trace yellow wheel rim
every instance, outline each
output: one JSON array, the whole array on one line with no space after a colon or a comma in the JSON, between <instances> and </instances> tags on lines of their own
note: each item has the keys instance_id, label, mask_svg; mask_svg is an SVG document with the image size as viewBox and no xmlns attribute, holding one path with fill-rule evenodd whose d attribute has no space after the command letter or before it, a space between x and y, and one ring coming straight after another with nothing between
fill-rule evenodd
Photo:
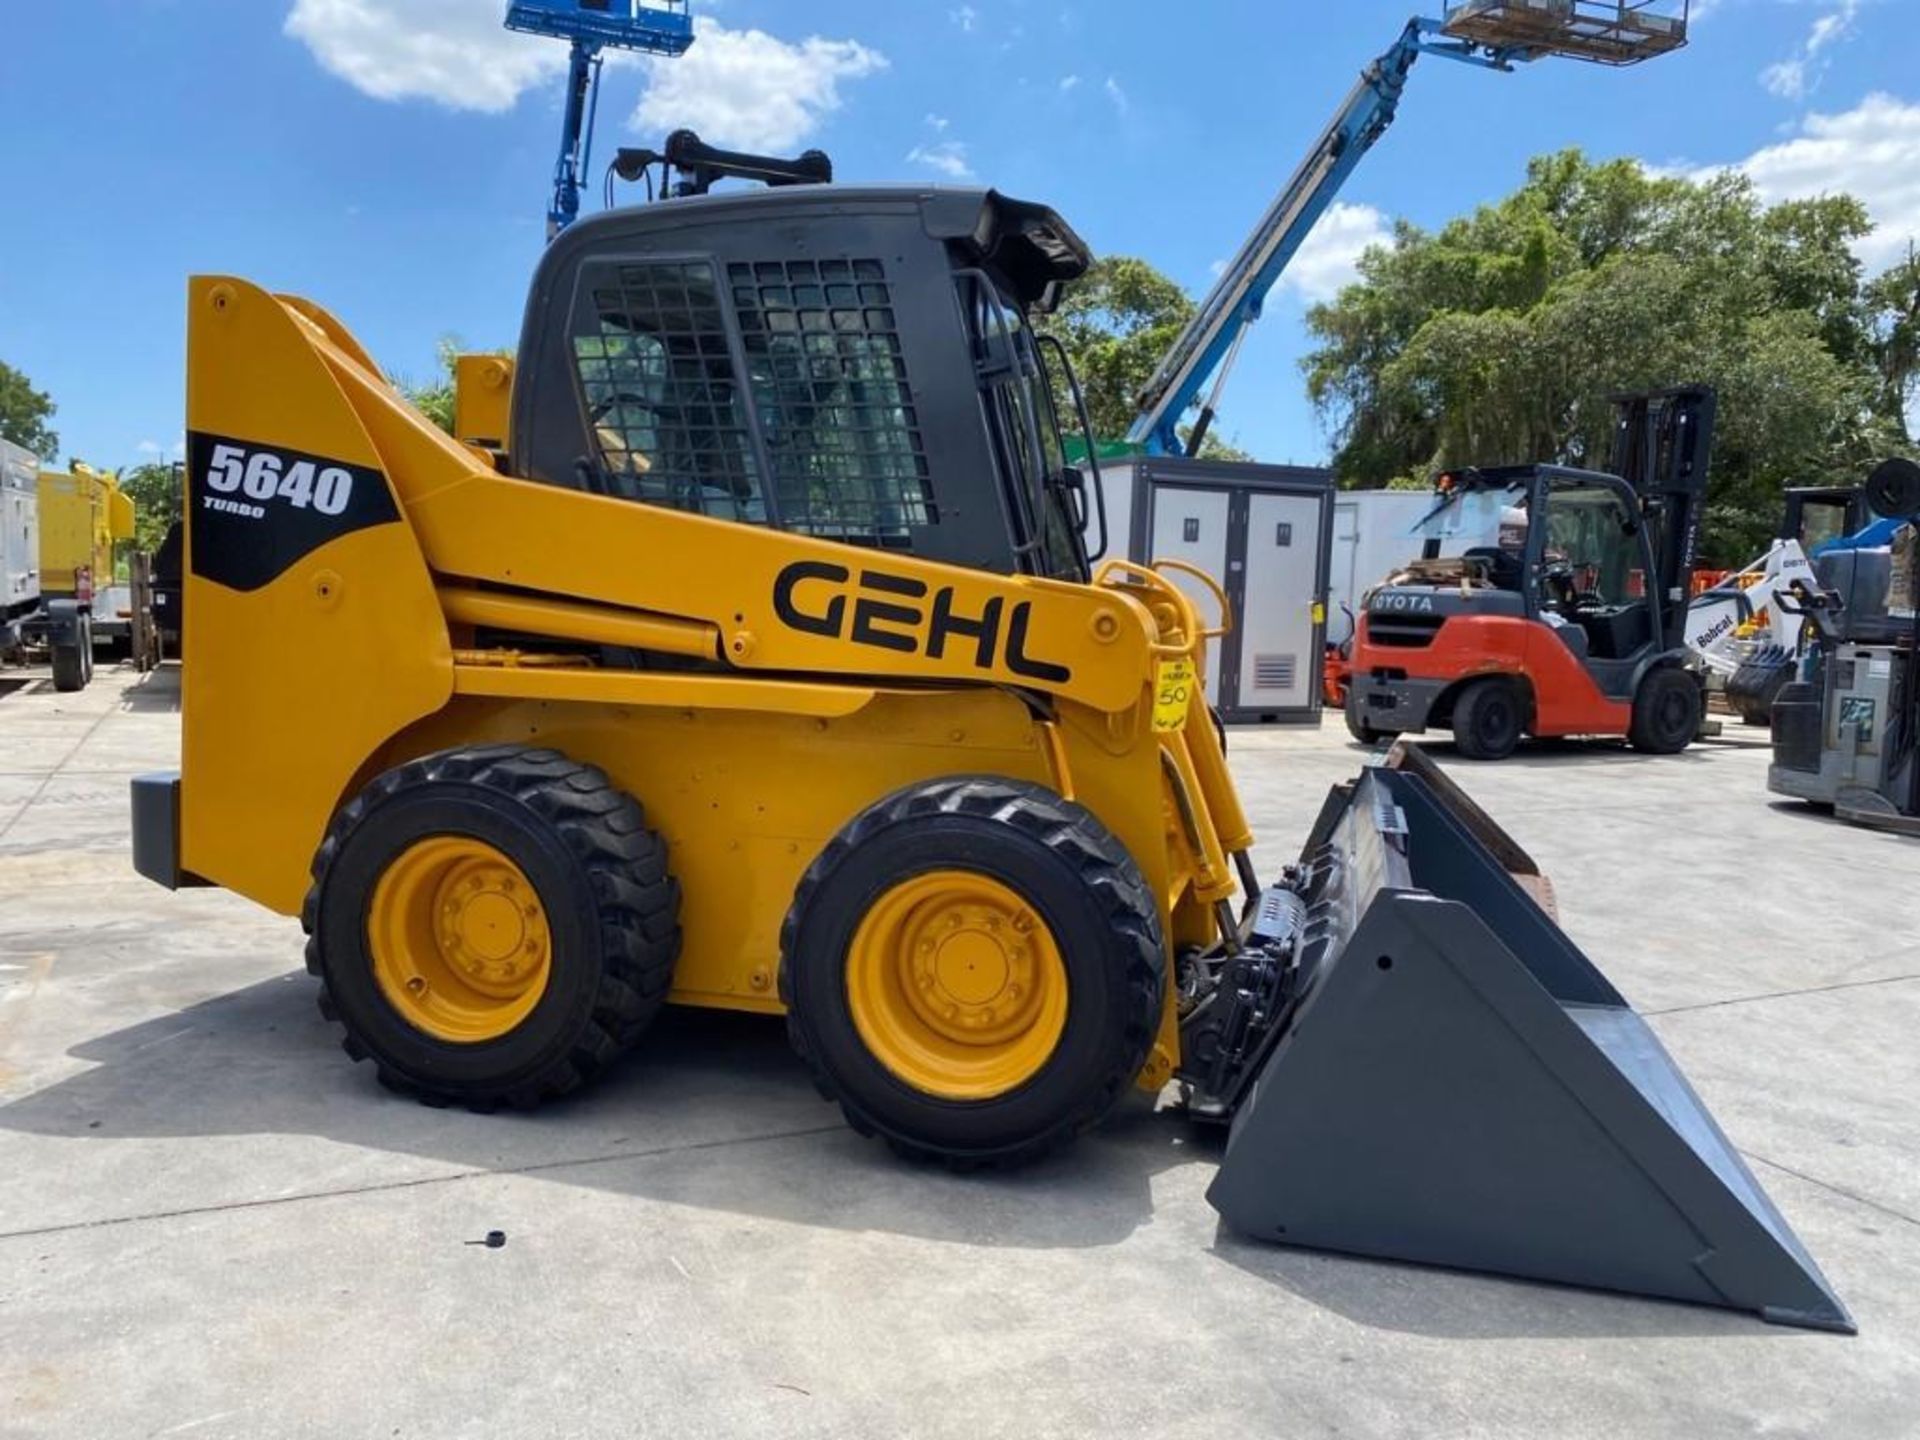
<instances>
[{"instance_id":1,"label":"yellow wheel rim","mask_svg":"<svg viewBox=\"0 0 1920 1440\"><path fill-rule=\"evenodd\" d=\"M1054 938L1034 907L1008 886L976 873L941 869L902 882L883 894L862 919L848 952L847 996L855 1026L868 1051L897 1078L918 1090L943 1099L979 1101L1010 1093L1039 1073L1056 1050L1066 1022L1069 1000L1066 970Z\"/></svg>"},{"instance_id":2,"label":"yellow wheel rim","mask_svg":"<svg viewBox=\"0 0 1920 1440\"><path fill-rule=\"evenodd\" d=\"M375 977L383 997L410 1026L452 1043L480 1044L509 1034L526 1019L546 991L550 975L552 943L546 912L534 887L517 865L494 847L465 836L436 836L417 841L391 862L376 886L365 922Z\"/></svg>"}]
</instances>

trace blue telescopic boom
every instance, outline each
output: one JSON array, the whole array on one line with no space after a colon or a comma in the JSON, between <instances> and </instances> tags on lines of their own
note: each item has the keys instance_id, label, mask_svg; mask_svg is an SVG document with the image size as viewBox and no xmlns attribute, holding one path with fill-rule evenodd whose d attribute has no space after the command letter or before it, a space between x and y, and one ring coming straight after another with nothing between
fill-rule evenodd
<instances>
[{"instance_id":1,"label":"blue telescopic boom","mask_svg":"<svg viewBox=\"0 0 1920 1440\"><path fill-rule=\"evenodd\" d=\"M569 40L571 47L559 158L556 163L548 221L548 238L552 238L578 218L582 177L589 164L603 51L615 49L670 56L682 55L693 43L694 35L687 0L510 0L505 23L511 30Z\"/></svg>"}]
</instances>

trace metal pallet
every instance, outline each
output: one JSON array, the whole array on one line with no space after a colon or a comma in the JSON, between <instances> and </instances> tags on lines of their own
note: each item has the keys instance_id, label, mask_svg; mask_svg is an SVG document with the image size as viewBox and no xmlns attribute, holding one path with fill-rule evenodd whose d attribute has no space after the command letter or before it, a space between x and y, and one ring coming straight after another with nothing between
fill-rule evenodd
<instances>
[{"instance_id":1,"label":"metal pallet","mask_svg":"<svg viewBox=\"0 0 1920 1440\"><path fill-rule=\"evenodd\" d=\"M1691 0L1457 0L1448 4L1442 33L1496 50L1524 50L1533 58L1555 54L1614 66L1631 65L1681 48L1687 44Z\"/></svg>"},{"instance_id":2,"label":"metal pallet","mask_svg":"<svg viewBox=\"0 0 1920 1440\"><path fill-rule=\"evenodd\" d=\"M679 56L691 45L694 34L686 0L511 0L506 20L507 29L571 40L592 46Z\"/></svg>"}]
</instances>

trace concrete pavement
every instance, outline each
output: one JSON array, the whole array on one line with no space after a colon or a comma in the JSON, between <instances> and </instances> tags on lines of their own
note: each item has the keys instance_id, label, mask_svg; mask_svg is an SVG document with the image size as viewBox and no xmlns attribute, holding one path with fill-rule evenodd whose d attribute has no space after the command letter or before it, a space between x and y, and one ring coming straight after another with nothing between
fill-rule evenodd
<instances>
[{"instance_id":1,"label":"concrete pavement","mask_svg":"<svg viewBox=\"0 0 1920 1440\"><path fill-rule=\"evenodd\" d=\"M1917 1436L1920 1432L1920 940L1911 915L1920 844L1840 826L1767 797L1760 737L1742 730L1672 760L1642 760L1613 745L1562 745L1489 768L1442 760L1556 879L1565 927L1651 1021L1853 1310L1863 1333L1852 1339L1783 1330L1715 1311L1246 1244L1221 1231L1203 1198L1218 1149L1179 1120L1135 1105L1071 1153L1016 1176L955 1177L911 1169L845 1130L790 1056L777 1022L671 1012L634 1057L589 1094L529 1117L431 1110L383 1093L316 1015L295 925L217 891L168 895L132 875L126 863L126 779L177 755L176 676L107 672L81 697L33 686L0 696L0 1436L1208 1436ZM1271 869L1289 859L1327 787L1361 762L1336 720L1321 731L1237 730L1231 753Z\"/></svg>"}]
</instances>

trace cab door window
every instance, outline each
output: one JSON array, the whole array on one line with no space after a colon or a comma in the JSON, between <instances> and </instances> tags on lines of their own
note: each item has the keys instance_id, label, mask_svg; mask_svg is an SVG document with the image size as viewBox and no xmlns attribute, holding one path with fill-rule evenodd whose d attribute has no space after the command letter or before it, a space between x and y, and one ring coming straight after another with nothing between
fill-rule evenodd
<instances>
[{"instance_id":1,"label":"cab door window","mask_svg":"<svg viewBox=\"0 0 1920 1440\"><path fill-rule=\"evenodd\" d=\"M669 506L728 520L765 524L769 517L745 399L738 381L712 266L707 261L613 261L586 267L573 321L574 364L598 489L617 497Z\"/></svg>"}]
</instances>

